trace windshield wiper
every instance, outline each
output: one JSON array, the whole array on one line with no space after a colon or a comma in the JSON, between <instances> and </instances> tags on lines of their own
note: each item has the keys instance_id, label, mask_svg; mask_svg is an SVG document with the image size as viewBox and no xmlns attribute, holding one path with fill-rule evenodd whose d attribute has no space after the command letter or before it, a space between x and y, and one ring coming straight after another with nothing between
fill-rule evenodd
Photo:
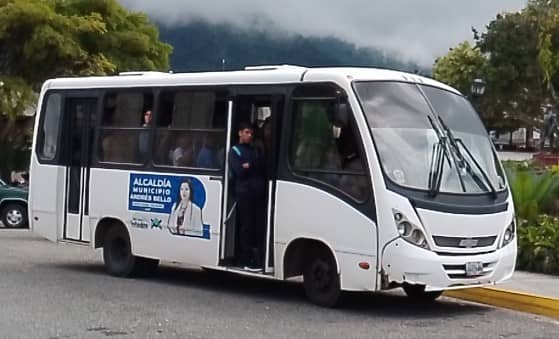
<instances>
[{"instance_id":1,"label":"windshield wiper","mask_svg":"<svg viewBox=\"0 0 559 339\"><path fill-rule=\"evenodd\" d=\"M432 155L431 159L429 176L428 181L428 185L429 191L431 196L436 196L440 190L442 179L442 174L444 166L444 158L446 157L449 167L452 168L452 164L450 160L451 156L447 143L446 138L431 116L427 116L430 123L438 138L438 142L433 145Z\"/></svg>"},{"instance_id":2,"label":"windshield wiper","mask_svg":"<svg viewBox=\"0 0 559 339\"><path fill-rule=\"evenodd\" d=\"M442 138L438 142L433 144L432 156L431 159L429 175L428 182L428 186L430 195L434 197L440 190L442 179L442 173L444 166L444 147L442 144Z\"/></svg>"},{"instance_id":3,"label":"windshield wiper","mask_svg":"<svg viewBox=\"0 0 559 339\"><path fill-rule=\"evenodd\" d=\"M497 197L497 191L495 187L491 181L487 173L461 139L455 138L452 131L448 127L442 118L443 117L438 116L438 120L445 131L449 142L457 158L460 163L460 168L457 169L463 168L468 171L478 186L483 189L490 189L492 193L495 198ZM466 152L468 156L472 161L475 165L483 177L485 183L479 179L478 175L473 171L472 171L470 163L465 158L460 150L460 144Z\"/></svg>"}]
</instances>

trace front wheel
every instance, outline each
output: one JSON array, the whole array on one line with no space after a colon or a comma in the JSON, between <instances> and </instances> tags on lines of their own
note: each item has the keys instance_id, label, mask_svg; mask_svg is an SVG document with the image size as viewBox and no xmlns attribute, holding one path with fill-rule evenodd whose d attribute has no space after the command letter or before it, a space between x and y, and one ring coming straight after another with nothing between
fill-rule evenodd
<instances>
[{"instance_id":1,"label":"front wheel","mask_svg":"<svg viewBox=\"0 0 559 339\"><path fill-rule=\"evenodd\" d=\"M412 300L418 302L432 302L439 298L444 291L425 291L425 285L409 284L404 284L403 288L407 296Z\"/></svg>"},{"instance_id":2,"label":"front wheel","mask_svg":"<svg viewBox=\"0 0 559 339\"><path fill-rule=\"evenodd\" d=\"M305 291L308 298L314 303L321 306L330 307L334 307L339 303L341 298L340 281L335 260L328 250L320 250L310 256L310 260L306 263L303 274Z\"/></svg>"},{"instance_id":3,"label":"front wheel","mask_svg":"<svg viewBox=\"0 0 559 339\"><path fill-rule=\"evenodd\" d=\"M22 228L27 227L28 223L27 210L25 205L21 204L14 203L10 203L5 206L0 212L0 218L5 227L12 228Z\"/></svg>"}]
</instances>

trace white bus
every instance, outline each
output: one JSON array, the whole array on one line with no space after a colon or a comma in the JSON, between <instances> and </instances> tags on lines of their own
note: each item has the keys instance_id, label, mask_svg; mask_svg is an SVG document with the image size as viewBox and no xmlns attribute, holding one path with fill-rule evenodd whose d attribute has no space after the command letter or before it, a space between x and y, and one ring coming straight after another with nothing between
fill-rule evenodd
<instances>
[{"instance_id":1,"label":"white bus","mask_svg":"<svg viewBox=\"0 0 559 339\"><path fill-rule=\"evenodd\" d=\"M33 231L53 241L83 244L102 249L106 268L109 274L124 277L154 270L161 260L192 264L208 269L283 280L302 276L307 296L316 304L334 306L343 291L376 291L402 287L410 297L433 301L443 290L495 284L511 277L515 268L516 238L514 207L505 174L482 122L467 100L458 91L426 77L386 70L361 68L306 68L291 66L249 67L243 71L179 74L155 73L126 73L119 76L53 79L46 82L40 95L32 156L29 214ZM264 266L260 272L251 272L238 265L238 222L230 189L228 151L237 141L237 128L242 121L256 124L256 143L265 152L267 189L263 227ZM190 215L176 216L176 208L182 199L189 200ZM187 184L190 194L180 193ZM154 117L148 124L146 113Z\"/></svg>"}]
</instances>

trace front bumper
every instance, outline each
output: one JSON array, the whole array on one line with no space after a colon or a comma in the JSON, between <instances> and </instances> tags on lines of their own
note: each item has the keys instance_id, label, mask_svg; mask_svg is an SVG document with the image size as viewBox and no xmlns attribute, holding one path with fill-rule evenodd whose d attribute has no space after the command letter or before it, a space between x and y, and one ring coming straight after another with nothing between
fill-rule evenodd
<instances>
[{"instance_id":1,"label":"front bumper","mask_svg":"<svg viewBox=\"0 0 559 339\"><path fill-rule=\"evenodd\" d=\"M505 247L490 253L479 254L457 255L440 255L434 252L417 247L399 238L391 242L384 248L381 266L383 270L384 286L392 286L406 283L426 285L426 290L443 290L497 284L511 278L514 271L516 259L516 239ZM483 273L478 276L470 277L465 275L465 265L469 262L483 262Z\"/></svg>"}]
</instances>

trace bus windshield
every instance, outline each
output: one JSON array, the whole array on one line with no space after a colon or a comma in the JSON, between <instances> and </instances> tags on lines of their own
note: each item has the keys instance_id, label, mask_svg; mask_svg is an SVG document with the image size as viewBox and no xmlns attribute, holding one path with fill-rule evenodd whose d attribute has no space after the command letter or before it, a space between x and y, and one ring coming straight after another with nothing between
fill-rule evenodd
<instances>
[{"instance_id":1,"label":"bus windshield","mask_svg":"<svg viewBox=\"0 0 559 339\"><path fill-rule=\"evenodd\" d=\"M483 124L470 104L464 97L448 91L429 86L398 82L357 82L354 87L369 124L384 172L389 180L401 186L439 193L476 194L499 191L505 188L503 173Z\"/></svg>"}]
</instances>

